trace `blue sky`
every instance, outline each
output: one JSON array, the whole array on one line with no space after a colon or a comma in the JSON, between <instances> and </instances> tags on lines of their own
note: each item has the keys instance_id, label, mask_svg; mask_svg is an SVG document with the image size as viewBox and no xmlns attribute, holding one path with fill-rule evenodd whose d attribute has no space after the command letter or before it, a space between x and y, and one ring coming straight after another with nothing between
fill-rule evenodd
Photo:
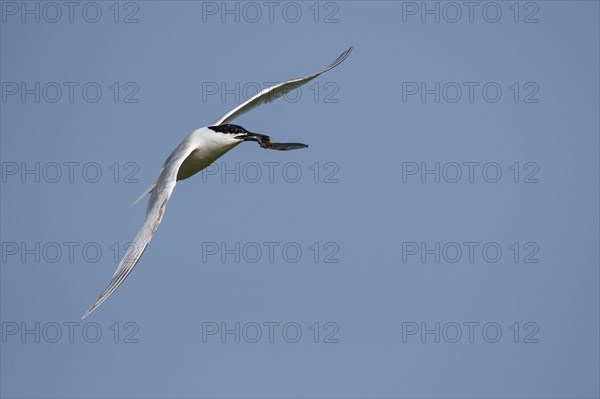
<instances>
[{"instance_id":1,"label":"blue sky","mask_svg":"<svg viewBox=\"0 0 600 399\"><path fill-rule=\"evenodd\" d=\"M599 397L599 348L599 5L595 1L462 2L224 2L160 1L52 3L0 1L0 23L1 290L0 395L12 398L62 397ZM79 318L110 280L119 257L143 221L144 205L128 207L154 179L165 158L190 131L207 124L268 84L318 71L351 45L355 49L347 61L300 90L235 120L249 130L270 135L279 141L308 143L309 149L287 152L265 151L253 143L240 145L204 172L177 184L160 228L137 267L120 289L86 321Z\"/></svg>"}]
</instances>

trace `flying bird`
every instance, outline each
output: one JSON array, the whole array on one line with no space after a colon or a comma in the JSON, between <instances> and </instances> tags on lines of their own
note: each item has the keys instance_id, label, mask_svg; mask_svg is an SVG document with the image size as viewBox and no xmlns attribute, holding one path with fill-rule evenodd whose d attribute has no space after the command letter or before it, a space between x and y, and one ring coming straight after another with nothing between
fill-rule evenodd
<instances>
[{"instance_id":1,"label":"flying bird","mask_svg":"<svg viewBox=\"0 0 600 399\"><path fill-rule=\"evenodd\" d=\"M274 85L263 90L225 114L209 126L195 130L176 147L163 164L157 179L138 199L134 205L150 193L150 198L147 205L146 216L142 226L121 260L109 284L96 301L86 312L82 319L88 316L113 294L128 276L138 262L162 220L167 203L177 181L186 179L201 171L227 152L241 143L247 141L257 142L264 149L284 151L309 147L301 143L277 143L266 135L251 132L240 126L228 123L236 118L263 104L270 102L307 83L342 63L352 52L351 46L326 68L316 73Z\"/></svg>"}]
</instances>

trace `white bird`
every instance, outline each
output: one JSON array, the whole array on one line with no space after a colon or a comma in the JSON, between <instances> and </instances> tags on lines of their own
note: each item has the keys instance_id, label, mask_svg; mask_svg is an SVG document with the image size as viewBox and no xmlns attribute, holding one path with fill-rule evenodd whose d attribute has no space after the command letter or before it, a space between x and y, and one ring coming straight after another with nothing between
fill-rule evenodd
<instances>
[{"instance_id":1,"label":"white bird","mask_svg":"<svg viewBox=\"0 0 600 399\"><path fill-rule=\"evenodd\" d=\"M342 63L351 53L353 47L350 47L325 69L311 75L283 82L267 88L231 110L217 120L212 125L195 130L178 145L165 161L156 180L138 199L135 204L148 194L151 194L147 207L145 221L120 262L109 285L84 315L82 319L88 316L104 302L123 282L131 272L141 257L162 219L168 201L177 181L188 178L202 170L233 148L244 141L256 141L262 148L282 151L309 147L300 143L274 143L269 136L250 132L238 125L228 124L232 120L262 104L270 102L305 84Z\"/></svg>"}]
</instances>

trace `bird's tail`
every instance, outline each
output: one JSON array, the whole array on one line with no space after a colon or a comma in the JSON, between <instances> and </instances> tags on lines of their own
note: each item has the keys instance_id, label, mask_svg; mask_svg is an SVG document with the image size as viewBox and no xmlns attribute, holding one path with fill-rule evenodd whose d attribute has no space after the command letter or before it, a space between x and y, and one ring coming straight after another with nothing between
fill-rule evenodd
<instances>
[{"instance_id":1,"label":"bird's tail","mask_svg":"<svg viewBox=\"0 0 600 399\"><path fill-rule=\"evenodd\" d=\"M134 203L132 203L131 207L135 206L135 205L141 201L144 197L152 192L156 185L156 183L154 183L148 187L144 192Z\"/></svg>"}]
</instances>

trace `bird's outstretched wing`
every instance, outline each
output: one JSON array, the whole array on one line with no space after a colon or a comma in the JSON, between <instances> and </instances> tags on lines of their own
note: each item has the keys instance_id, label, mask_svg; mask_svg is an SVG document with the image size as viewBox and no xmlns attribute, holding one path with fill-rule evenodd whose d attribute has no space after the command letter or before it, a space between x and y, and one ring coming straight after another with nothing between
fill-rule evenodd
<instances>
[{"instance_id":1,"label":"bird's outstretched wing","mask_svg":"<svg viewBox=\"0 0 600 399\"><path fill-rule=\"evenodd\" d=\"M94 304L87 310L82 319L88 316L106 300L123 282L131 272L141 257L162 219L166 205L175 186L178 171L182 163L195 148L189 140L184 140L171 154L165 162L158 179L153 187L152 194L148 203L145 220L141 228L128 248L113 276L112 280L108 286L102 293Z\"/></svg>"},{"instance_id":2,"label":"bird's outstretched wing","mask_svg":"<svg viewBox=\"0 0 600 399\"><path fill-rule=\"evenodd\" d=\"M237 106L225 114L212 124L213 126L227 123L258 106L270 102L307 83L322 74L332 69L344 61L350 54L353 48L351 47L343 52L336 60L323 70L308 76L287 81L267 88L258 93L243 103Z\"/></svg>"},{"instance_id":3,"label":"bird's outstretched wing","mask_svg":"<svg viewBox=\"0 0 600 399\"><path fill-rule=\"evenodd\" d=\"M352 51L353 47L350 47L340 55L337 59L324 69L318 72L308 76L295 79L288 81L266 88L249 99L228 112L217 120L211 126L220 125L229 122L254 108L266 103L271 102L278 98L303 85L314 79L320 75L334 68L344 61L349 56ZM156 181L131 205L134 206L139 202L147 195L153 192L156 185ZM279 147L283 144L272 144L270 148L279 150L294 149ZM306 145L303 146L294 148L301 148Z\"/></svg>"}]
</instances>

